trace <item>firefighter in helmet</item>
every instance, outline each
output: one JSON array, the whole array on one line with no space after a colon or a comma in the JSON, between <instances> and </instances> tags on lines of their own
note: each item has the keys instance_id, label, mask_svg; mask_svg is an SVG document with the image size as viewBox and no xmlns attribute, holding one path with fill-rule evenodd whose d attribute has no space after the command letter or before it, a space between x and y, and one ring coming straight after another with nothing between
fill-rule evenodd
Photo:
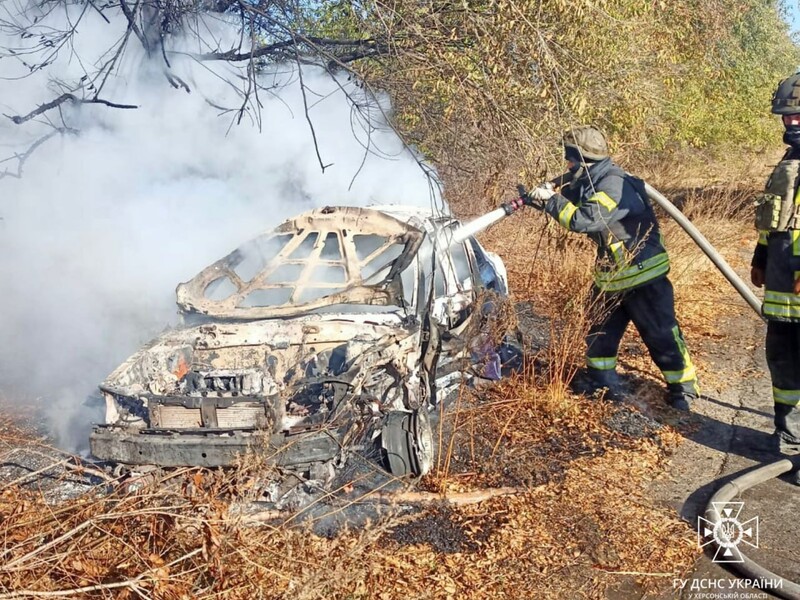
<instances>
[{"instance_id":1,"label":"firefighter in helmet","mask_svg":"<svg viewBox=\"0 0 800 600\"><path fill-rule=\"evenodd\" d=\"M789 147L769 178L764 193L756 198L756 227L760 233L751 264L751 281L757 287L765 287L762 312L768 321L766 337L766 357L771 377L774 406L775 441L778 451L787 454L800 454L800 193L798 189L800 168L800 72L779 83L772 100L772 113L781 115L785 131L782 139Z\"/></svg>"},{"instance_id":2,"label":"firefighter in helmet","mask_svg":"<svg viewBox=\"0 0 800 600\"><path fill-rule=\"evenodd\" d=\"M618 349L627 325L632 321L665 379L668 390L668 403L675 409L689 411L691 402L699 396L696 374L675 315L673 287L667 277L670 265L656 218L642 180L626 173L610 159L605 136L594 126L580 126L567 131L562 138L564 157L573 176L571 182L556 193L550 184L543 184L522 198L524 203L541 208L567 230L587 234L598 246L591 306L593 323L586 339L587 346L586 359L591 389L608 388L611 400L622 392L616 372Z\"/></svg>"}]
</instances>

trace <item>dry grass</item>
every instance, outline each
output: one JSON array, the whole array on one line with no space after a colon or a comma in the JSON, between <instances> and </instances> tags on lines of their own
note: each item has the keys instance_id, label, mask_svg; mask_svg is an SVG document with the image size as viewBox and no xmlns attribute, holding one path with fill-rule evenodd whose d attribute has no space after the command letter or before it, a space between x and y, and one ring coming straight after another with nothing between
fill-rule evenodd
<instances>
[{"instance_id":1,"label":"dry grass","mask_svg":"<svg viewBox=\"0 0 800 600\"><path fill-rule=\"evenodd\" d=\"M311 533L309 523L287 513L276 519L249 520L236 507L251 500L259 465L252 463L228 474L194 469L161 474L160 485L135 492L100 487L76 499L55 503L22 481L0 484L0 598L190 598L603 598L607 588L623 579L636 578L644 592L663 590L690 568L697 556L693 530L671 511L648 500L647 486L664 468L681 435L668 426L632 434L610 424L631 411L569 393L566 383L583 360L583 337L589 325L585 303L594 251L585 240L564 233L540 214L531 212L502 222L482 236L485 243L505 259L516 300L530 302L534 312L551 318L551 344L518 375L476 393L465 389L445 419L437 467L420 485L444 496L515 485L522 493L465 506L437 504L409 513L388 502L371 522L327 538ZM675 225L662 220L672 260L678 312L691 350L694 340L720 335L716 328L720 315L744 310L728 286ZM722 189L717 193L688 195L684 202L697 225L738 270L744 270L754 238L740 212L728 211L719 219L716 209L734 192ZM622 365L654 383L640 400L647 412L657 411L660 376L635 337L629 336L623 347ZM0 421L0 463L33 436L7 419ZM670 182L663 178L655 186L666 191Z\"/></svg>"},{"instance_id":2,"label":"dry grass","mask_svg":"<svg viewBox=\"0 0 800 600\"><path fill-rule=\"evenodd\" d=\"M479 505L449 508L437 506L410 516L397 516L390 505L386 509L389 516L328 539L313 534L287 514L263 527L248 526L233 505L249 496L247 483L253 474L247 469L225 474L194 469L165 474L155 486L136 492L98 490L73 501L52 505L42 495L13 485L0 489L0 591L0 598L71 597L137 598L404 598L566 597L600 598L605 587L627 572L679 574L688 568L697 552L679 519L648 503L644 487L663 460L664 450L675 445L675 435L665 430L655 439L634 439L615 432L603 424L613 410L609 405L570 397L574 410L555 412L546 388L532 387L525 376L502 383L484 399L465 397L455 420L456 443L449 470L433 474L426 484L447 494L514 483L524 492L517 496L490 500ZM2 431L16 441L22 433L11 428ZM646 585L665 579L647 576Z\"/></svg>"}]
</instances>

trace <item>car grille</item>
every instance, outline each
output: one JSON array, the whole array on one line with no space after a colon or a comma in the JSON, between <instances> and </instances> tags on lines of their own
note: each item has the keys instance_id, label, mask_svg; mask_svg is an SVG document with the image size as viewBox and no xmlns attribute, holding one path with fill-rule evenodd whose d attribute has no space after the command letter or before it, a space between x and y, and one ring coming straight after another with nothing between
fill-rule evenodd
<instances>
[{"instance_id":1,"label":"car grille","mask_svg":"<svg viewBox=\"0 0 800 600\"><path fill-rule=\"evenodd\" d=\"M206 406L202 408L187 407L178 405L157 405L152 407L151 420L153 426L165 429L189 429L202 428L225 429L246 429L263 428L267 426L269 421L265 405L259 402L239 402L226 406L215 406L212 402L208 402Z\"/></svg>"}]
</instances>

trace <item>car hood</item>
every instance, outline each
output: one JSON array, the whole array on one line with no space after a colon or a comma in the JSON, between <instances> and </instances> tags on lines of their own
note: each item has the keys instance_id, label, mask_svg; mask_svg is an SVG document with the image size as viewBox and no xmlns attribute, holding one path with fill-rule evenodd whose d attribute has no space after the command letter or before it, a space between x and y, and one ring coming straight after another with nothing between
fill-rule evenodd
<instances>
[{"instance_id":1,"label":"car hood","mask_svg":"<svg viewBox=\"0 0 800 600\"><path fill-rule=\"evenodd\" d=\"M336 348L347 348L346 355L352 360L376 346L389 345L395 349L388 354L400 356L407 345L413 346L415 340L409 339L418 329L412 324L407 324L399 313L388 313L380 315L344 314L308 315L296 318L237 322L218 322L169 330L143 347L114 370L100 385L101 390L128 395L146 394L169 395L178 393L181 382L195 371L205 376L215 378L232 373L260 374L259 381L265 377L283 382L287 374L321 354L328 354ZM256 392L265 392L264 384L258 383ZM263 373L266 363L269 377Z\"/></svg>"},{"instance_id":2,"label":"car hood","mask_svg":"<svg viewBox=\"0 0 800 600\"><path fill-rule=\"evenodd\" d=\"M197 313L225 319L251 320L300 315L332 305L402 306L404 301L400 275L409 265L416 254L425 235L422 228L375 209L347 207L327 207L305 213L248 242L206 268L188 282L180 283L176 291L178 306L186 313Z\"/></svg>"}]
</instances>

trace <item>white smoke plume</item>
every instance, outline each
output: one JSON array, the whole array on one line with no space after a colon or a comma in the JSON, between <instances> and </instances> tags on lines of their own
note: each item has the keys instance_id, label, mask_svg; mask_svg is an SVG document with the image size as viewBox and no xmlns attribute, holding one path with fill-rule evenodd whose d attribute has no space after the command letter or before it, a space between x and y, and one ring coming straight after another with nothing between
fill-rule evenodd
<instances>
[{"instance_id":1,"label":"white smoke plume","mask_svg":"<svg viewBox=\"0 0 800 600\"><path fill-rule=\"evenodd\" d=\"M221 64L210 65L172 59L173 70L191 87L191 93L171 87L160 70L131 45L117 75L103 88L103 98L140 107L134 110L64 103L60 108L21 125L0 116L0 158L22 152L56 125L64 122L78 132L49 139L25 160L20 178L7 176L0 179L0 385L3 395L17 403L39 398L47 408L45 420L58 443L71 450L86 448L89 422L98 417L80 408L97 384L121 361L175 320L174 287L246 240L299 212L323 205L414 204L426 207L439 203L424 172L373 106L370 144L381 156L363 150L368 138L347 97L327 74L304 66L303 79L320 158L327 168L321 169L305 110L295 64L262 76L263 85L275 85L270 94L261 92L260 131L253 112L238 125L218 108L242 105ZM0 56L0 113L21 116L61 94L52 82L79 78L85 65L97 62L125 27L94 14L84 14L71 51L64 48L47 68L32 73L20 58ZM354 83L343 79L338 82L366 106L368 100ZM54 13L36 25L47 28L66 16ZM2 46L24 48L26 40L6 37ZM16 160L0 164L14 172Z\"/></svg>"}]
</instances>

